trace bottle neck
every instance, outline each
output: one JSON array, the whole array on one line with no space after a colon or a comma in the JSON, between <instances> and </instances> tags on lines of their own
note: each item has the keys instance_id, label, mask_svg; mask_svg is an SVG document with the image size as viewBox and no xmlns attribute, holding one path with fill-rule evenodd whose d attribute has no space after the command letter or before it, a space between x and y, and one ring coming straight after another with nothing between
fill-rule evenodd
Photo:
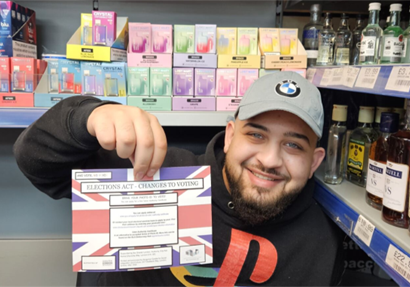
<instances>
[{"instance_id":1,"label":"bottle neck","mask_svg":"<svg viewBox=\"0 0 410 287\"><path fill-rule=\"evenodd\" d=\"M320 13L318 12L311 12L310 21L313 22L320 22Z\"/></svg>"},{"instance_id":2,"label":"bottle neck","mask_svg":"<svg viewBox=\"0 0 410 287\"><path fill-rule=\"evenodd\" d=\"M389 26L400 26L400 11L391 11L390 20Z\"/></svg>"},{"instance_id":3,"label":"bottle neck","mask_svg":"<svg viewBox=\"0 0 410 287\"><path fill-rule=\"evenodd\" d=\"M323 27L328 29L332 28L331 18L326 17L324 22Z\"/></svg>"},{"instance_id":4,"label":"bottle neck","mask_svg":"<svg viewBox=\"0 0 410 287\"><path fill-rule=\"evenodd\" d=\"M338 121L332 120L334 126L346 126L346 121Z\"/></svg>"},{"instance_id":5,"label":"bottle neck","mask_svg":"<svg viewBox=\"0 0 410 287\"><path fill-rule=\"evenodd\" d=\"M406 113L404 117L404 128L402 129L406 130L410 130L410 108L408 104L406 111Z\"/></svg>"},{"instance_id":6,"label":"bottle neck","mask_svg":"<svg viewBox=\"0 0 410 287\"><path fill-rule=\"evenodd\" d=\"M358 125L358 127L365 128L373 128L373 123L365 123L359 122Z\"/></svg>"},{"instance_id":7,"label":"bottle neck","mask_svg":"<svg viewBox=\"0 0 410 287\"><path fill-rule=\"evenodd\" d=\"M348 19L341 19L340 24L340 28L344 29L348 29Z\"/></svg>"},{"instance_id":8,"label":"bottle neck","mask_svg":"<svg viewBox=\"0 0 410 287\"><path fill-rule=\"evenodd\" d=\"M369 11L369 15L368 24L370 25L374 25L379 23L379 15L380 11L378 10L371 10Z\"/></svg>"},{"instance_id":9,"label":"bottle neck","mask_svg":"<svg viewBox=\"0 0 410 287\"><path fill-rule=\"evenodd\" d=\"M357 25L356 30L361 30L363 27L363 20L361 19L357 19Z\"/></svg>"}]
</instances>

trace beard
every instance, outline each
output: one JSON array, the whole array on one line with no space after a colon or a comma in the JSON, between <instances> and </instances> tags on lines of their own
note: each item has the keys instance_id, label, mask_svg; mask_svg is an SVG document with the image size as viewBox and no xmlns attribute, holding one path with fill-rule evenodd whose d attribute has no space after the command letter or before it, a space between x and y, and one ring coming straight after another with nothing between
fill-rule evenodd
<instances>
[{"instance_id":1,"label":"beard","mask_svg":"<svg viewBox=\"0 0 410 287\"><path fill-rule=\"evenodd\" d=\"M246 223L254 226L259 225L283 213L294 201L302 190L303 186L287 192L283 190L278 194L271 196L273 192L278 192L270 189L259 187L245 186L245 185L239 176L235 176L227 155L224 169L225 171L226 178L228 182L234 208L239 218ZM259 200L256 200L250 196L246 196L246 189L250 189L255 188L260 196ZM257 166L258 169L264 172L279 175L274 169L267 169L262 166ZM245 168L243 164L241 168Z\"/></svg>"}]
</instances>

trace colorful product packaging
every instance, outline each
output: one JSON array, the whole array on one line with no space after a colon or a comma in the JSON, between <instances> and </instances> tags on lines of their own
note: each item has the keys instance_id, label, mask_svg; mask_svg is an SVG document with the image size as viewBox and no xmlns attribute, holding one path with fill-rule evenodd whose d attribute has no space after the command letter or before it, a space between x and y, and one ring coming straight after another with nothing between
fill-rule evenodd
<instances>
[{"instance_id":1,"label":"colorful product packaging","mask_svg":"<svg viewBox=\"0 0 410 287\"><path fill-rule=\"evenodd\" d=\"M129 23L129 48L130 46L129 52L134 53L151 53L151 24L149 23Z\"/></svg>"},{"instance_id":2,"label":"colorful product packaging","mask_svg":"<svg viewBox=\"0 0 410 287\"><path fill-rule=\"evenodd\" d=\"M197 96L215 96L215 87L216 83L215 74L216 69L206 69L196 68L194 72L195 74L195 89L194 95Z\"/></svg>"},{"instance_id":3,"label":"colorful product packaging","mask_svg":"<svg viewBox=\"0 0 410 287\"><path fill-rule=\"evenodd\" d=\"M258 28L238 28L237 31L237 51L238 55L257 55L258 53Z\"/></svg>"},{"instance_id":4,"label":"colorful product packaging","mask_svg":"<svg viewBox=\"0 0 410 287\"><path fill-rule=\"evenodd\" d=\"M146 67L128 67L128 96L146 96L150 95L150 68Z\"/></svg>"},{"instance_id":5,"label":"colorful product packaging","mask_svg":"<svg viewBox=\"0 0 410 287\"><path fill-rule=\"evenodd\" d=\"M48 64L47 68L48 80L48 93L59 93L59 71L58 67L59 59L55 58L47 58L46 60Z\"/></svg>"},{"instance_id":6,"label":"colorful product packaging","mask_svg":"<svg viewBox=\"0 0 410 287\"><path fill-rule=\"evenodd\" d=\"M3 93L9 93L10 91L10 59L7 57L0 57L0 92Z\"/></svg>"},{"instance_id":7,"label":"colorful product packaging","mask_svg":"<svg viewBox=\"0 0 410 287\"><path fill-rule=\"evenodd\" d=\"M276 55L280 54L280 36L279 29L277 28L259 28L259 36L260 46L262 50L265 54L276 54Z\"/></svg>"},{"instance_id":8,"label":"colorful product packaging","mask_svg":"<svg viewBox=\"0 0 410 287\"><path fill-rule=\"evenodd\" d=\"M171 54L173 51L173 36L172 32L173 30L172 25L159 25L153 24L152 26L151 24L152 48L152 53L156 53L163 54L161 53Z\"/></svg>"},{"instance_id":9,"label":"colorful product packaging","mask_svg":"<svg viewBox=\"0 0 410 287\"><path fill-rule=\"evenodd\" d=\"M174 53L192 53L192 55L195 51L195 26L193 25L174 25Z\"/></svg>"},{"instance_id":10,"label":"colorful product packaging","mask_svg":"<svg viewBox=\"0 0 410 287\"><path fill-rule=\"evenodd\" d=\"M236 96L237 94L237 89L236 91L237 83L237 69L218 69L216 70L217 80L217 84L216 95L219 96Z\"/></svg>"},{"instance_id":11,"label":"colorful product packaging","mask_svg":"<svg viewBox=\"0 0 410 287\"><path fill-rule=\"evenodd\" d=\"M166 68L152 67L154 68L150 68L150 89L151 93L149 93L153 96L171 96L172 94L172 68Z\"/></svg>"},{"instance_id":12,"label":"colorful product packaging","mask_svg":"<svg viewBox=\"0 0 410 287\"><path fill-rule=\"evenodd\" d=\"M40 82L41 78L46 71L47 69L47 62L45 60L37 59L36 58L37 70L36 72L37 76L37 85Z\"/></svg>"},{"instance_id":13,"label":"colorful product packaging","mask_svg":"<svg viewBox=\"0 0 410 287\"><path fill-rule=\"evenodd\" d=\"M215 54L216 52L216 25L212 25L196 24L195 27L195 53L197 53L208 54L206 53Z\"/></svg>"},{"instance_id":14,"label":"colorful product packaging","mask_svg":"<svg viewBox=\"0 0 410 287\"><path fill-rule=\"evenodd\" d=\"M281 55L297 55L298 51L297 49L298 45L298 29L280 29L280 51Z\"/></svg>"},{"instance_id":15,"label":"colorful product packaging","mask_svg":"<svg viewBox=\"0 0 410 287\"><path fill-rule=\"evenodd\" d=\"M242 97L216 97L216 110L219 111L236 111L238 108L241 101Z\"/></svg>"},{"instance_id":16,"label":"colorful product packaging","mask_svg":"<svg viewBox=\"0 0 410 287\"><path fill-rule=\"evenodd\" d=\"M236 55L237 53L236 48L237 50L237 43L236 39L237 35L237 28L219 28L218 26L217 31L217 53L219 54Z\"/></svg>"},{"instance_id":17,"label":"colorful product packaging","mask_svg":"<svg viewBox=\"0 0 410 287\"><path fill-rule=\"evenodd\" d=\"M238 82L237 91L237 95L242 97L245 93L253 83L253 82L259 78L259 73L258 69L238 69L237 82Z\"/></svg>"},{"instance_id":18,"label":"colorful product packaging","mask_svg":"<svg viewBox=\"0 0 410 287\"><path fill-rule=\"evenodd\" d=\"M19 93L23 92L24 93L33 93L37 85L37 74L36 76L37 66L36 59L26 58L12 57L10 58L11 84L11 91Z\"/></svg>"},{"instance_id":19,"label":"colorful product packaging","mask_svg":"<svg viewBox=\"0 0 410 287\"><path fill-rule=\"evenodd\" d=\"M194 69L192 68L174 68L173 71L173 95L176 96L189 96L193 95L194 81Z\"/></svg>"},{"instance_id":20,"label":"colorful product packaging","mask_svg":"<svg viewBox=\"0 0 410 287\"><path fill-rule=\"evenodd\" d=\"M260 69L259 72L259 78L268 74L280 72L280 69L275 69L277 70L273 69L268 70L264 69Z\"/></svg>"},{"instance_id":21,"label":"colorful product packaging","mask_svg":"<svg viewBox=\"0 0 410 287\"><path fill-rule=\"evenodd\" d=\"M100 96L104 96L104 73L102 67L102 62L81 61L82 88L82 94L85 95Z\"/></svg>"},{"instance_id":22,"label":"colorful product packaging","mask_svg":"<svg viewBox=\"0 0 410 287\"><path fill-rule=\"evenodd\" d=\"M98 45L111 47L116 39L116 34L117 16L115 12L109 11L92 11L92 18L93 40L93 45Z\"/></svg>"},{"instance_id":23,"label":"colorful product packaging","mask_svg":"<svg viewBox=\"0 0 410 287\"><path fill-rule=\"evenodd\" d=\"M59 93L81 94L82 89L81 84L81 69L80 62L75 60L63 59L59 59L58 62L59 89Z\"/></svg>"},{"instance_id":24,"label":"colorful product packaging","mask_svg":"<svg viewBox=\"0 0 410 287\"><path fill-rule=\"evenodd\" d=\"M81 13L81 44L84 45L92 45L93 43L93 31L92 29L93 25L93 21L92 14L90 13Z\"/></svg>"},{"instance_id":25,"label":"colorful product packaging","mask_svg":"<svg viewBox=\"0 0 410 287\"><path fill-rule=\"evenodd\" d=\"M104 75L104 97L126 97L126 70L127 68L126 63L120 62L113 62L111 63L102 63L102 67Z\"/></svg>"}]
</instances>

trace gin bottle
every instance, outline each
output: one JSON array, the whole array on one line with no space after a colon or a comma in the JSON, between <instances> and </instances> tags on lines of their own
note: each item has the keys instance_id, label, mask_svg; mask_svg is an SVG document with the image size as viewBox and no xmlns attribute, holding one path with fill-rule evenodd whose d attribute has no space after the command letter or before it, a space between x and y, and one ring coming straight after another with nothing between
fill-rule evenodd
<instances>
[{"instance_id":1,"label":"gin bottle","mask_svg":"<svg viewBox=\"0 0 410 287\"><path fill-rule=\"evenodd\" d=\"M400 15L402 8L402 4L390 4L390 22L388 27L384 30L384 34L382 44L382 52L381 63L400 63L403 53L404 48L403 35L403 31L400 25Z\"/></svg>"},{"instance_id":2,"label":"gin bottle","mask_svg":"<svg viewBox=\"0 0 410 287\"><path fill-rule=\"evenodd\" d=\"M380 135L379 130L380 132L381 115L383 113L392 111L391 110L391 108L387 107L376 107L376 113L374 122L373 126L379 137Z\"/></svg>"},{"instance_id":3,"label":"gin bottle","mask_svg":"<svg viewBox=\"0 0 410 287\"><path fill-rule=\"evenodd\" d=\"M389 145L386 168L386 179L385 192L383 197L382 218L384 221L395 226L405 228L409 227L408 208L408 180L409 172L410 140L410 102L408 100L405 119L406 123L404 129L392 134L389 139Z\"/></svg>"},{"instance_id":4,"label":"gin bottle","mask_svg":"<svg viewBox=\"0 0 410 287\"><path fill-rule=\"evenodd\" d=\"M319 32L323 27L321 23L321 6L318 4L313 4L310 9L311 13L310 20L308 24L306 24L303 30L303 45L307 53L307 67L316 65L316 62L318 54L318 40Z\"/></svg>"},{"instance_id":5,"label":"gin bottle","mask_svg":"<svg viewBox=\"0 0 410 287\"><path fill-rule=\"evenodd\" d=\"M382 204L385 187L385 178L386 166L388 151L388 140L391 134L398 131L399 115L394 113L383 112L381 116L381 122L379 131L380 135L376 141L372 144L369 157L367 182L366 185L366 203L380 211L382 208Z\"/></svg>"},{"instance_id":6,"label":"gin bottle","mask_svg":"<svg viewBox=\"0 0 410 287\"><path fill-rule=\"evenodd\" d=\"M329 130L329 135L327 149L327 155L325 171L325 175L324 182L331 184L340 184L343 179L343 175L345 146L345 142L346 138L345 136L347 129L346 125L347 115L347 105L334 105L333 108L332 119L333 123Z\"/></svg>"},{"instance_id":7,"label":"gin bottle","mask_svg":"<svg viewBox=\"0 0 410 287\"><path fill-rule=\"evenodd\" d=\"M341 17L340 24L336 34L334 57L335 57L334 64L337 65L349 65L350 56L350 52L352 41L352 33L349 28L348 21L349 18L344 12Z\"/></svg>"},{"instance_id":8,"label":"gin bottle","mask_svg":"<svg viewBox=\"0 0 410 287\"><path fill-rule=\"evenodd\" d=\"M404 48L402 58L402 63L410 63L410 22L409 20L409 25L408 27L403 33Z\"/></svg>"},{"instance_id":9,"label":"gin bottle","mask_svg":"<svg viewBox=\"0 0 410 287\"><path fill-rule=\"evenodd\" d=\"M331 14L326 12L323 28L319 33L319 38L318 55L316 63L317 66L333 65L334 60L333 57L333 53L335 37L335 31L333 31Z\"/></svg>"},{"instance_id":10,"label":"gin bottle","mask_svg":"<svg viewBox=\"0 0 410 287\"><path fill-rule=\"evenodd\" d=\"M357 128L353 130L349 140L349 147L347 165L347 179L353 183L363 187L366 185L368 160L370 149L372 144L377 138L377 134L374 130L372 125L374 116L374 107L360 106L358 124Z\"/></svg>"},{"instance_id":11,"label":"gin bottle","mask_svg":"<svg viewBox=\"0 0 410 287\"><path fill-rule=\"evenodd\" d=\"M363 20L361 15L357 15L357 24L355 28L352 33L352 48L350 58L350 65L358 65L359 63L360 52L361 42L361 37L363 28Z\"/></svg>"},{"instance_id":12,"label":"gin bottle","mask_svg":"<svg viewBox=\"0 0 410 287\"><path fill-rule=\"evenodd\" d=\"M383 31L379 24L379 15L381 8L381 3L369 3L369 16L368 25L363 29L362 33L362 37L360 49L360 64L371 65L378 64L379 60L380 50L380 41L383 35Z\"/></svg>"}]
</instances>

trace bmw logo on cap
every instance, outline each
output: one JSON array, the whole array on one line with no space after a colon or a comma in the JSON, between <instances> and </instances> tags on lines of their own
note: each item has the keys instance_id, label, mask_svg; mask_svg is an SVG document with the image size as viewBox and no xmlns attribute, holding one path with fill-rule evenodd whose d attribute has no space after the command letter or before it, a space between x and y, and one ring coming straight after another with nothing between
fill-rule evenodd
<instances>
[{"instance_id":1,"label":"bmw logo on cap","mask_svg":"<svg viewBox=\"0 0 410 287\"><path fill-rule=\"evenodd\" d=\"M285 80L277 84L275 89L277 94L288 97L297 97L300 93L300 89L297 84L297 83L291 80Z\"/></svg>"}]
</instances>

